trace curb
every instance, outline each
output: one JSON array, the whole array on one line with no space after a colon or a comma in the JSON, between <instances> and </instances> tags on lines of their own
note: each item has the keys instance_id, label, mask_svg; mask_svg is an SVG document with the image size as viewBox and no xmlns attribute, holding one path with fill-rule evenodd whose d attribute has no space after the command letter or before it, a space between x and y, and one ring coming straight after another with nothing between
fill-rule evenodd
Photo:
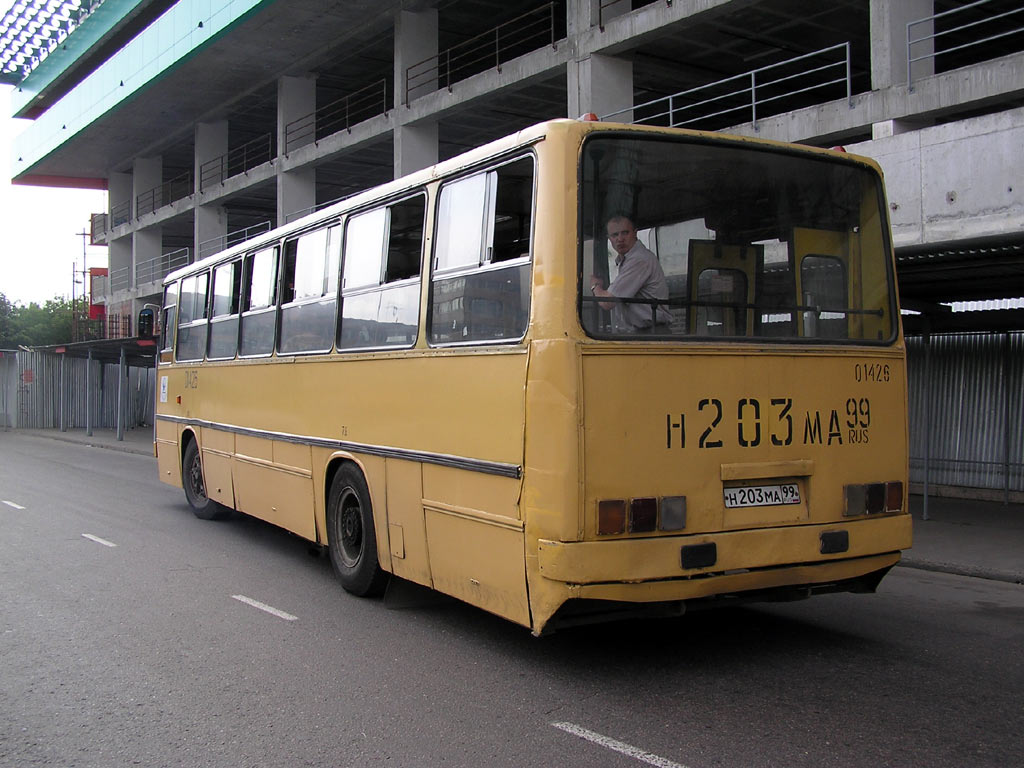
<instances>
[{"instance_id":1,"label":"curb","mask_svg":"<svg viewBox=\"0 0 1024 768\"><path fill-rule=\"evenodd\" d=\"M36 433L22 433L27 436L53 440L88 447L105 449L125 453L148 457L152 458L152 450L148 450L129 444L111 444L107 442L103 442L93 441L87 438L66 437L59 434L52 435L48 434L44 435Z\"/></svg>"},{"instance_id":2,"label":"curb","mask_svg":"<svg viewBox=\"0 0 1024 768\"><path fill-rule=\"evenodd\" d=\"M993 570L975 566L940 562L918 559L901 559L897 565L909 568L991 580L1020 585L1024 584L1024 574Z\"/></svg>"}]
</instances>

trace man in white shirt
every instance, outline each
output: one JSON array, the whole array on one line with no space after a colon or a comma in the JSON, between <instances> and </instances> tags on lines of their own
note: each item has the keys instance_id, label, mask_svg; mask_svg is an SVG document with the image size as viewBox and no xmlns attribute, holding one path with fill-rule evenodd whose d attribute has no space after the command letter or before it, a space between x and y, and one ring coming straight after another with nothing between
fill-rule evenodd
<instances>
[{"instance_id":1,"label":"man in white shirt","mask_svg":"<svg viewBox=\"0 0 1024 768\"><path fill-rule=\"evenodd\" d=\"M600 277L591 274L590 280L593 295L603 298L667 300L669 296L667 280L655 254L638 241L635 225L628 217L616 215L607 222L608 238L617 254L616 263L618 270L616 277L606 289ZM604 309L612 310L613 329L617 332L638 332L670 333L671 315L664 304L650 304L638 302L600 301L599 305Z\"/></svg>"}]
</instances>

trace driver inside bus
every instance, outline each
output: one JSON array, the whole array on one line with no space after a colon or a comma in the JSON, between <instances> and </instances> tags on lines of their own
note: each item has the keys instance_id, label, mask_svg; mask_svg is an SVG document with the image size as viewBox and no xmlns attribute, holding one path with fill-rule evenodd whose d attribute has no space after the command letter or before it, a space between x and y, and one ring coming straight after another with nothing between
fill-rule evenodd
<instances>
[{"instance_id":1,"label":"driver inside bus","mask_svg":"<svg viewBox=\"0 0 1024 768\"><path fill-rule=\"evenodd\" d=\"M590 276L591 292L599 298L642 299L666 301L669 297L668 282L655 254L638 241L635 225L631 219L623 215L615 215L607 221L607 234L610 242L617 254L615 261L618 271L614 280L606 288L603 280L594 274ZM612 312L613 329L617 332L637 332L670 333L671 315L664 304L655 305L639 302L600 301L598 306Z\"/></svg>"}]
</instances>

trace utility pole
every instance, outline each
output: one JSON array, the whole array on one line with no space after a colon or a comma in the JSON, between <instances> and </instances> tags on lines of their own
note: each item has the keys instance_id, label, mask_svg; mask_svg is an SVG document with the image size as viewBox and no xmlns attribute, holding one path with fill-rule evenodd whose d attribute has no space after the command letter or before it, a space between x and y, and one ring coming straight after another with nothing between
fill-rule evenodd
<instances>
[{"instance_id":1,"label":"utility pole","mask_svg":"<svg viewBox=\"0 0 1024 768\"><path fill-rule=\"evenodd\" d=\"M86 260L87 252L87 241L89 234L84 227L82 231L74 234L81 237L83 245L82 256L83 265L81 270L83 289L82 293L83 305L82 317L87 319L89 306L88 291ZM73 277L72 305L73 315L73 327L72 331L74 340L78 340L78 312L75 306L74 291L74 274Z\"/></svg>"}]
</instances>

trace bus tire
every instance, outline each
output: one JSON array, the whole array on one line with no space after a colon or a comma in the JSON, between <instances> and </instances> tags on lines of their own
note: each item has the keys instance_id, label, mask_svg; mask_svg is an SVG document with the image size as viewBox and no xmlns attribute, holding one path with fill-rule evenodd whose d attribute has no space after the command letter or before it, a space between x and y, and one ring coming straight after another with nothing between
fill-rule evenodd
<instances>
[{"instance_id":1,"label":"bus tire","mask_svg":"<svg viewBox=\"0 0 1024 768\"><path fill-rule=\"evenodd\" d=\"M335 474L332 481L327 505L327 527L328 549L333 568L345 590L357 596L372 596L381 594L387 583L388 575L379 565L372 509L368 487L361 472L353 464L345 464Z\"/></svg>"},{"instance_id":2,"label":"bus tire","mask_svg":"<svg viewBox=\"0 0 1024 768\"><path fill-rule=\"evenodd\" d=\"M217 520L226 517L230 510L217 502L210 499L207 494L200 453L195 440L190 440L185 450L182 466L182 483L187 501L196 517L206 520Z\"/></svg>"}]
</instances>

